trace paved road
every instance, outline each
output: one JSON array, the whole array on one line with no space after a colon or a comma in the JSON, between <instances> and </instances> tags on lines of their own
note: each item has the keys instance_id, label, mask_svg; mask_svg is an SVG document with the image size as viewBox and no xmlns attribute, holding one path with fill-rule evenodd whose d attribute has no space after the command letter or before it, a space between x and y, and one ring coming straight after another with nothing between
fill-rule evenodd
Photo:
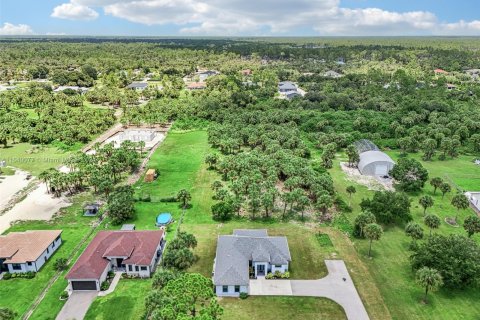
<instances>
[{"instance_id":1,"label":"paved road","mask_svg":"<svg viewBox=\"0 0 480 320\"><path fill-rule=\"evenodd\" d=\"M85 291L83 292L74 292L72 293L60 312L57 316L55 320L82 320L91 304L99 292L95 291Z\"/></svg>"},{"instance_id":2,"label":"paved road","mask_svg":"<svg viewBox=\"0 0 480 320\"><path fill-rule=\"evenodd\" d=\"M250 280L250 295L297 296L325 297L330 299L342 306L349 320L369 320L368 314L360 298L343 260L326 260L325 262L329 273L326 277L318 280Z\"/></svg>"}]
</instances>

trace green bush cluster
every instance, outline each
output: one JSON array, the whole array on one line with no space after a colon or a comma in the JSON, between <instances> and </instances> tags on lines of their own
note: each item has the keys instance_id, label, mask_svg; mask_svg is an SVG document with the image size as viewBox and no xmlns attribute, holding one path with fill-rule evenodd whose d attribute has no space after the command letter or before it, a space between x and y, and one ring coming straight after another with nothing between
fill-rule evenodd
<instances>
[{"instance_id":1,"label":"green bush cluster","mask_svg":"<svg viewBox=\"0 0 480 320\"><path fill-rule=\"evenodd\" d=\"M280 271L275 271L275 273L271 273L271 272L267 274L265 278L268 279L288 279L290 278L290 274L287 270L285 273L281 273Z\"/></svg>"},{"instance_id":2,"label":"green bush cluster","mask_svg":"<svg viewBox=\"0 0 480 320\"><path fill-rule=\"evenodd\" d=\"M6 272L3 276L4 281L5 280L8 280L18 278L31 279L35 277L36 273L32 271L28 271L30 272L22 273L10 273Z\"/></svg>"}]
</instances>

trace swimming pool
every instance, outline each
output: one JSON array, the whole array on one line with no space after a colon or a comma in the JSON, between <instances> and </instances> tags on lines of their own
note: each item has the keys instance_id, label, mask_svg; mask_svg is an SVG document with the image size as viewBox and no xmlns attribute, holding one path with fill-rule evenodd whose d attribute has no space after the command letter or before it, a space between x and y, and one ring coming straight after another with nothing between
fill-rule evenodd
<instances>
[{"instance_id":1,"label":"swimming pool","mask_svg":"<svg viewBox=\"0 0 480 320\"><path fill-rule=\"evenodd\" d=\"M167 225L172 222L172 215L169 213L162 213L158 215L156 219L156 226L158 226L158 227Z\"/></svg>"}]
</instances>

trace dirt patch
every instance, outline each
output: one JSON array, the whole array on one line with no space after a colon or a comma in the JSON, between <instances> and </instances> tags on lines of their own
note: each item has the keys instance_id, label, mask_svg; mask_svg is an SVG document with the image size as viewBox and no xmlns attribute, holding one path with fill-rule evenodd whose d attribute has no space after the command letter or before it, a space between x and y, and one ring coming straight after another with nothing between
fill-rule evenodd
<instances>
[{"instance_id":1,"label":"dirt patch","mask_svg":"<svg viewBox=\"0 0 480 320\"><path fill-rule=\"evenodd\" d=\"M366 176L361 174L357 168L349 167L347 163L343 162L340 162L341 169L344 171L347 177L347 180L366 186L369 190L380 191L388 190L389 191L394 191L393 180L391 179L382 179L371 176Z\"/></svg>"},{"instance_id":2,"label":"dirt patch","mask_svg":"<svg viewBox=\"0 0 480 320\"><path fill-rule=\"evenodd\" d=\"M0 214L12 204L20 193L24 189L28 186L30 181L27 179L28 173L24 171L20 170L16 170L15 174L8 176L2 177L0 181Z\"/></svg>"},{"instance_id":3,"label":"dirt patch","mask_svg":"<svg viewBox=\"0 0 480 320\"><path fill-rule=\"evenodd\" d=\"M60 209L72 205L65 197L54 197L50 194L47 193L47 188L44 183L40 183L37 187L32 190L24 199L16 204L0 218L0 234L6 231L15 221L22 220L50 220Z\"/></svg>"}]
</instances>

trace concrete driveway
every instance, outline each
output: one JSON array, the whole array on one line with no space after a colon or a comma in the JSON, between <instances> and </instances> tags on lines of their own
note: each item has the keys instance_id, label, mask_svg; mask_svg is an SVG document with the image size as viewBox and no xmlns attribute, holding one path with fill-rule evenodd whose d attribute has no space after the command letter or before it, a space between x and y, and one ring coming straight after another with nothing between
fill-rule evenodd
<instances>
[{"instance_id":1,"label":"concrete driveway","mask_svg":"<svg viewBox=\"0 0 480 320\"><path fill-rule=\"evenodd\" d=\"M72 293L60 312L57 316L55 320L82 320L84 317L95 297L97 297L98 293L97 291L87 291L81 292L77 291Z\"/></svg>"},{"instance_id":2,"label":"concrete driveway","mask_svg":"<svg viewBox=\"0 0 480 320\"><path fill-rule=\"evenodd\" d=\"M360 298L343 260L326 260L325 262L329 273L326 277L316 280L250 280L250 295L296 296L323 297L331 299L342 306L349 320L369 320L368 314Z\"/></svg>"},{"instance_id":3,"label":"concrete driveway","mask_svg":"<svg viewBox=\"0 0 480 320\"><path fill-rule=\"evenodd\" d=\"M249 287L250 295L254 295L281 296L285 296L292 295L292 288L289 280L272 280L258 279L256 280L250 280Z\"/></svg>"}]
</instances>

